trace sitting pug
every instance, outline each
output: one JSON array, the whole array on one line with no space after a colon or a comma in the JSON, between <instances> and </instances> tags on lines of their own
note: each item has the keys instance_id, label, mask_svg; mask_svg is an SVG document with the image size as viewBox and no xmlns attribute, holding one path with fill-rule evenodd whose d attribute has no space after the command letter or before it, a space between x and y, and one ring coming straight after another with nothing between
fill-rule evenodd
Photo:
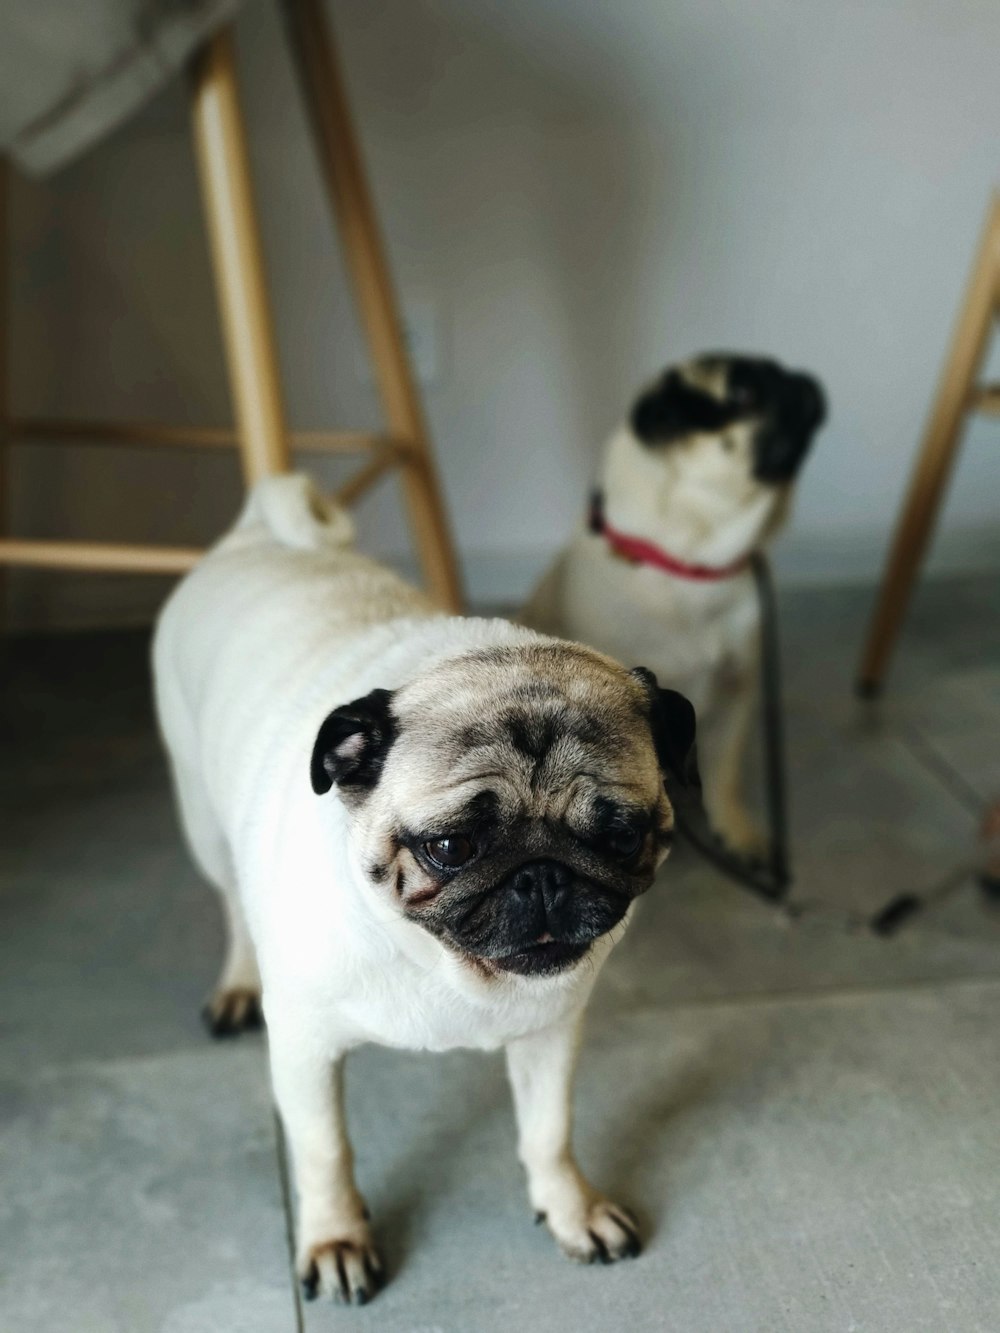
<instances>
[{"instance_id":1,"label":"sitting pug","mask_svg":"<svg viewBox=\"0 0 1000 1333\"><path fill-rule=\"evenodd\" d=\"M747 855L762 855L767 843L747 809L743 793L743 756L756 696L759 647L759 613L749 561L777 532L787 511L793 481L825 413L824 395L817 380L768 360L731 355L705 355L665 371L639 398L607 446L601 482L589 519L543 579L520 619L530 626L591 645L627 663L647 662L659 679L682 691L692 702L699 718L699 759L708 816L715 829L734 850Z\"/></svg>"},{"instance_id":2,"label":"sitting pug","mask_svg":"<svg viewBox=\"0 0 1000 1333\"><path fill-rule=\"evenodd\" d=\"M570 1090L580 1018L598 972L669 849L674 815L664 785L690 783L694 711L680 695L598 653L506 622L441 615L405 582L352 549L349 519L324 505L303 477L287 476L260 483L235 527L178 586L162 612L154 641L155 694L184 829L197 864L223 896L229 925L229 954L207 1014L217 1034L256 1025L266 1013L274 1090L291 1151L299 1199L297 1263L304 1291L364 1303L383 1274L363 1198L355 1182L342 1105L341 1062L361 1042L438 1051L456 1047L505 1048L531 1202L569 1256L610 1261L639 1252L633 1218L589 1183L575 1162L570 1143Z\"/></svg>"}]
</instances>

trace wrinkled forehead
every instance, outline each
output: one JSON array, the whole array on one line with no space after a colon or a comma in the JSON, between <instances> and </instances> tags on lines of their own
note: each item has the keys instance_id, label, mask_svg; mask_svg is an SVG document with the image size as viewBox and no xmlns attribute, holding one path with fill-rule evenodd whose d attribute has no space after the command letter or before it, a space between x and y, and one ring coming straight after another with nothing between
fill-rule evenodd
<instances>
[{"instance_id":1,"label":"wrinkled forehead","mask_svg":"<svg viewBox=\"0 0 1000 1333\"><path fill-rule=\"evenodd\" d=\"M641 687L622 667L574 645L539 645L473 653L446 663L430 679L405 688L396 699L401 731L396 746L401 772L420 773L423 791L409 790L406 803L440 816L448 810L459 812L489 791L501 814L509 819L521 814L560 820L601 796L639 807L654 804L661 784Z\"/></svg>"}]
</instances>

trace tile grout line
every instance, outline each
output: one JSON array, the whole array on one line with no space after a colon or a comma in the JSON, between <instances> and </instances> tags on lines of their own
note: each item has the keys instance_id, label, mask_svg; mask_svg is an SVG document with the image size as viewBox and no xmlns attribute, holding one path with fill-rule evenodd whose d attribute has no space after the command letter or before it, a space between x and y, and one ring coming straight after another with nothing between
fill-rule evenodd
<instances>
[{"instance_id":1,"label":"tile grout line","mask_svg":"<svg viewBox=\"0 0 1000 1333\"><path fill-rule=\"evenodd\" d=\"M938 749L917 724L901 724L897 734L902 744L908 749L919 764L932 776L966 809L976 817L980 816L989 798L978 793L964 776Z\"/></svg>"},{"instance_id":2,"label":"tile grout line","mask_svg":"<svg viewBox=\"0 0 1000 1333\"><path fill-rule=\"evenodd\" d=\"M913 979L883 986L830 987L816 990L803 990L744 992L690 999L678 1002L644 1001L630 1006L628 1012L632 1014L655 1012L666 1015L675 1015L710 1009L755 1007L780 1004L827 1003L833 1001L899 997L911 992L981 986L1000 986L1000 975L993 973L978 973L961 976Z\"/></svg>"},{"instance_id":3,"label":"tile grout line","mask_svg":"<svg viewBox=\"0 0 1000 1333\"><path fill-rule=\"evenodd\" d=\"M276 1157L285 1222L285 1228L295 1319L296 1333L304 1333L304 1319L295 1263L294 1225L290 1182L288 1170L285 1138L280 1118L277 1110L273 1109Z\"/></svg>"}]
</instances>

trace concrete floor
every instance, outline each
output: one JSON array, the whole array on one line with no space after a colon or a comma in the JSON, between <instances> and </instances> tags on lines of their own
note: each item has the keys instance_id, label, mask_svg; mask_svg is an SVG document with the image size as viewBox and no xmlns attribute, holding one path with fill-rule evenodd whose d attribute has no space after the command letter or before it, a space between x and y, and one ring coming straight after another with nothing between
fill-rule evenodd
<instances>
[{"instance_id":1,"label":"concrete floor","mask_svg":"<svg viewBox=\"0 0 1000 1333\"><path fill-rule=\"evenodd\" d=\"M784 597L788 722L798 896L812 905L793 926L684 854L668 865L595 993L579 1088L579 1147L586 1168L641 1216L649 1245L637 1262L583 1270L566 1262L528 1215L500 1059L464 1053L433 1057L361 1051L348 1077L360 1179L376 1219L393 1280L370 1308L299 1307L288 1263L288 1219L261 1038L212 1045L196 1017L221 955L220 917L181 849L150 713L144 636L118 634L17 642L4 649L0 721L4 733L0 857L0 1330L88 1333L263 1333L336 1327L383 1333L498 1333L502 1330L665 1330L676 1333L994 1333L1000 1326L1000 1172L996 1014L1000 1001L1000 918L969 883L890 942L871 937L858 922L896 892L934 886L969 853L980 808L1000 791L1000 588L995 580L932 584L922 591L885 704L862 710L848 689L868 602L858 591L797 592Z\"/></svg>"}]
</instances>

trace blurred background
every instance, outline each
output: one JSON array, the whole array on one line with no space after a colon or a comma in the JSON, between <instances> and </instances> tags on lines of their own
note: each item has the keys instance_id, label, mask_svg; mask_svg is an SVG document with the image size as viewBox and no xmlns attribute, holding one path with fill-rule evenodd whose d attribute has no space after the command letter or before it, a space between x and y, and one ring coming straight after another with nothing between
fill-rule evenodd
<instances>
[{"instance_id":1,"label":"blurred background","mask_svg":"<svg viewBox=\"0 0 1000 1333\"><path fill-rule=\"evenodd\" d=\"M637 1208L649 1249L639 1263L583 1271L560 1260L527 1212L500 1058L360 1051L348 1082L360 1171L394 1280L369 1311L303 1308L289 1264L290 1197L261 1036L211 1044L198 1017L223 952L221 914L183 847L150 695L148 630L173 577L4 569L10 629L0 653L0 1333L43 1327L83 1333L262 1333L347 1326L376 1333L617 1333L994 1333L1000 1306L996 1022L1000 1001L1000 864L983 894L981 824L1000 791L1000 563L996 423L973 415L884 698L862 704L851 693L868 616L1000 169L1000 5L982 0L329 0L350 98L399 294L471 608L514 608L582 519L603 444L648 376L701 350L767 353L822 380L831 412L798 482L792 522L777 541L795 915L777 913L679 846L602 976L591 1011L578 1100L580 1156L597 1181ZM192 141L188 84L179 72L148 105L52 176L11 178L10 415L228 426L233 417ZM379 403L275 0L218 1L234 9L241 89L289 422L293 429L379 429ZM244 494L237 451L18 442L9 452L9 529L21 537L203 546L231 523ZM395 477L370 493L359 508L362 546L416 575L409 525ZM81 6L27 0L16 7L42 47ZM927 906L889 939L868 929L875 913L904 894ZM195 0L106 0L104 8L190 19ZM313 453L301 462L328 489L351 465Z\"/></svg>"},{"instance_id":2,"label":"blurred background","mask_svg":"<svg viewBox=\"0 0 1000 1333\"><path fill-rule=\"evenodd\" d=\"M471 601L515 605L579 520L601 446L640 383L664 364L704 349L762 350L819 372L829 390L832 416L801 482L792 524L776 551L785 580L875 583L997 173L999 8L988 0L760 0L633 0L618 6L595 0L339 0L334 12L344 68L406 318ZM232 420L182 79L170 89L91 151L40 184L18 177L12 195L12 408L15 413L224 424ZM237 22L244 102L290 421L298 428L378 425L375 393L275 5L251 0ZM18 444L11 473L12 528L17 534L200 544L221 531L239 504L238 461L229 453ZM13 627L25 630L148 623L170 582L159 578L14 570L9 577ZM929 568L965 572L1000 563L990 423L973 419ZM386 483L363 504L362 531L368 549L414 569L396 485ZM311 457L308 466L331 482L338 464Z\"/></svg>"}]
</instances>

